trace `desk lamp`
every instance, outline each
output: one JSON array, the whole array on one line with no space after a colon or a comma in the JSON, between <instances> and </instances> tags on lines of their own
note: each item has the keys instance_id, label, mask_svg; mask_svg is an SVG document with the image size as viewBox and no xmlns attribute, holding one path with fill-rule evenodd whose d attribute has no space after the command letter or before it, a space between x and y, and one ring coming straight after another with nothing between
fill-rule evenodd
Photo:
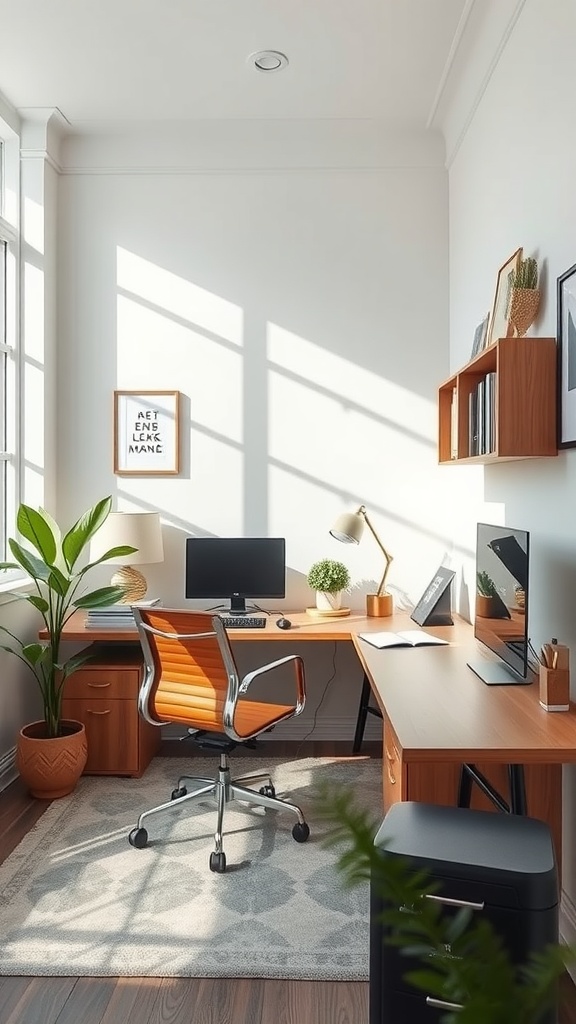
<instances>
[{"instance_id":1,"label":"desk lamp","mask_svg":"<svg viewBox=\"0 0 576 1024\"><path fill-rule=\"evenodd\" d=\"M132 554L121 556L121 567L113 573L111 585L127 588L124 597L120 603L131 604L142 600L147 592L147 582L142 572L135 565L157 563L163 561L163 546L159 512L111 512L102 526L95 535L91 543L90 556L91 561L96 560L108 550L121 545L128 545L137 549Z\"/></svg>"},{"instance_id":2,"label":"desk lamp","mask_svg":"<svg viewBox=\"0 0 576 1024\"><path fill-rule=\"evenodd\" d=\"M393 558L384 547L368 516L365 506L361 505L356 513L344 513L339 516L330 531L331 535L336 539L344 543L359 543L366 523L384 555L386 562L385 569L376 594L366 595L366 612L368 617L385 617L393 614L393 596L384 589L389 569Z\"/></svg>"}]
</instances>

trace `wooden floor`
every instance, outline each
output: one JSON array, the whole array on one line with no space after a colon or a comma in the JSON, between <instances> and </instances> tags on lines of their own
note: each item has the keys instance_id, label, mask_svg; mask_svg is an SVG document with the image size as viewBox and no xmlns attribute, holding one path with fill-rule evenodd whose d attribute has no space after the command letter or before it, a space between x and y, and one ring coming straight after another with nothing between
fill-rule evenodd
<instances>
[{"instance_id":1,"label":"wooden floor","mask_svg":"<svg viewBox=\"0 0 576 1024\"><path fill-rule=\"evenodd\" d=\"M63 978L0 977L0 1024L368 1024L368 983L303 982L274 980L242 979ZM18 781L0 794L0 863L5 859L35 823L49 804L29 797ZM562 985L559 1024L576 1024L576 990L567 977ZM298 756L319 756L350 751L328 751L324 744L303 744ZM268 756L286 756L292 745L274 744L274 755L268 747Z\"/></svg>"}]
</instances>

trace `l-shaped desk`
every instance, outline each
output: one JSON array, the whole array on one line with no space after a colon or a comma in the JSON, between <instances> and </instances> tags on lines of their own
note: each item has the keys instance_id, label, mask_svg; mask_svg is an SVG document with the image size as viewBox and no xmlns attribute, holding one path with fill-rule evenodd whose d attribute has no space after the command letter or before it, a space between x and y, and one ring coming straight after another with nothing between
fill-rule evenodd
<instances>
[{"instance_id":1,"label":"l-shaped desk","mask_svg":"<svg viewBox=\"0 0 576 1024\"><path fill-rule=\"evenodd\" d=\"M466 666L467 659L477 646L470 624L457 619L454 626L430 628L426 631L450 641L449 646L379 649L359 638L360 633L416 628L406 612L385 619L367 618L359 614L320 620L301 612L287 612L293 628L283 631L275 625L277 614L271 614L265 628L230 630L231 643L238 641L294 643L332 641L352 641L383 718L383 778L384 808L399 799L456 805L461 764L472 762L501 793L507 790L509 765L524 765L527 813L548 822L553 832L559 866L562 852L562 764L576 763L576 708L572 703L568 712L548 713L539 705L538 682L528 685L487 686ZM98 630L86 627L85 612L74 613L61 636L63 640L87 643L135 642L136 630ZM482 792L475 787L471 806L488 808L492 806Z\"/></svg>"}]
</instances>

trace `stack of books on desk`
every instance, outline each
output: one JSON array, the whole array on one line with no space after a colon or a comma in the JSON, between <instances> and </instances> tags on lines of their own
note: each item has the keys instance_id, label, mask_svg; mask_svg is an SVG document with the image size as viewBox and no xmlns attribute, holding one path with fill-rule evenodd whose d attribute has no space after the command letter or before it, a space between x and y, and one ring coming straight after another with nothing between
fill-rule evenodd
<instances>
[{"instance_id":1,"label":"stack of books on desk","mask_svg":"<svg viewBox=\"0 0 576 1024\"><path fill-rule=\"evenodd\" d=\"M115 605L104 606L88 610L86 618L86 627L93 629L129 629L135 626L135 622L131 605L125 604L113 604ZM157 598L137 602L136 606L147 608L159 605L161 601Z\"/></svg>"}]
</instances>

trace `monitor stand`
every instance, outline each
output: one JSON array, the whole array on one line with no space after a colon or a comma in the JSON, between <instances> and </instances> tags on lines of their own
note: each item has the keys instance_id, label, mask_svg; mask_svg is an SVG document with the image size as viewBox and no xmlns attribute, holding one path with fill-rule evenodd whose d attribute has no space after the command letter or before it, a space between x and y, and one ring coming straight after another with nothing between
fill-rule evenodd
<instances>
[{"instance_id":1,"label":"monitor stand","mask_svg":"<svg viewBox=\"0 0 576 1024\"><path fill-rule=\"evenodd\" d=\"M502 661L493 661L486 658L476 658L467 662L468 667L487 685L527 685L533 683L533 677L530 675L526 678L520 676L510 668Z\"/></svg>"},{"instance_id":2,"label":"monitor stand","mask_svg":"<svg viewBox=\"0 0 576 1024\"><path fill-rule=\"evenodd\" d=\"M245 599L236 596L230 597L230 606L228 610L228 614L233 615L244 615L248 614L246 606Z\"/></svg>"}]
</instances>

